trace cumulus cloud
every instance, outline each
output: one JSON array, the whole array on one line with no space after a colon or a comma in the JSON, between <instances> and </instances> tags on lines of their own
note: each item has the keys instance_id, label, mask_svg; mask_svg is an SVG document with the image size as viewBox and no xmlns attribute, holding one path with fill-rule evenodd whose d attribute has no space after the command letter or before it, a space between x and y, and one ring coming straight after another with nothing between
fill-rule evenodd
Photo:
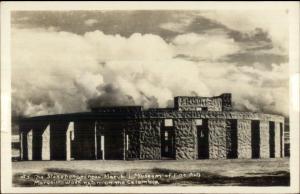
<instances>
[{"instance_id":1,"label":"cumulus cloud","mask_svg":"<svg viewBox=\"0 0 300 194\"><path fill-rule=\"evenodd\" d=\"M41 29L12 29L12 107L14 115L23 115L27 116L84 111L88 110L89 106L118 105L142 105L146 107L167 107L175 95L195 95L205 96L218 95L224 92L232 92L236 108L240 110L246 110L259 111L263 110L287 114L287 87L276 83L277 77L285 81L286 64L274 64L269 72L251 67L240 67L228 62L217 62L216 59L237 51L239 46L226 36L213 36L188 33L176 36L171 42L167 42L157 35L135 33L127 38L119 35L107 35L100 31L87 32L81 36L70 32L60 32ZM199 62L176 57L181 54L196 57L204 60ZM269 88L267 83L274 84Z\"/></svg>"},{"instance_id":2,"label":"cumulus cloud","mask_svg":"<svg viewBox=\"0 0 300 194\"><path fill-rule=\"evenodd\" d=\"M155 60L159 60L170 59L173 55L173 51L171 47L160 37L156 35L148 34L143 35L139 33L133 33L130 37L126 38L119 35L107 35L100 31L96 31L92 32L88 32L83 35L83 39L96 51L95 56L99 60L105 61L110 60Z\"/></svg>"}]
</instances>

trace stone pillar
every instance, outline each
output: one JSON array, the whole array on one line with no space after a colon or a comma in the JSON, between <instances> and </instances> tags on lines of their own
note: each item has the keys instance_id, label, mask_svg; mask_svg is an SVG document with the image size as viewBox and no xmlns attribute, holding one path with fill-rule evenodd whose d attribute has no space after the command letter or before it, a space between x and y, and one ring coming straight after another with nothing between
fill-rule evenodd
<instances>
[{"instance_id":1,"label":"stone pillar","mask_svg":"<svg viewBox=\"0 0 300 194\"><path fill-rule=\"evenodd\" d=\"M270 156L270 150L269 145L270 147L269 140L269 122L267 121L262 121L261 119L260 124L260 158L269 158Z\"/></svg>"},{"instance_id":2,"label":"stone pillar","mask_svg":"<svg viewBox=\"0 0 300 194\"><path fill-rule=\"evenodd\" d=\"M50 123L46 128L42 134L42 152L41 156L42 158L40 159L45 160L50 160Z\"/></svg>"},{"instance_id":3,"label":"stone pillar","mask_svg":"<svg viewBox=\"0 0 300 194\"><path fill-rule=\"evenodd\" d=\"M139 123L139 127L141 132L140 145L140 159L149 159L147 160L161 159L161 143L160 132L161 124L159 120L153 120L147 119L145 120L144 120Z\"/></svg>"},{"instance_id":4,"label":"stone pillar","mask_svg":"<svg viewBox=\"0 0 300 194\"><path fill-rule=\"evenodd\" d=\"M33 158L33 147L32 142L33 144L33 131L34 130L30 129L27 134L27 150L28 148L27 154L28 154L27 158L28 160L32 160Z\"/></svg>"},{"instance_id":5,"label":"stone pillar","mask_svg":"<svg viewBox=\"0 0 300 194\"><path fill-rule=\"evenodd\" d=\"M95 122L94 133L94 144L95 150L94 148L95 153L94 151L95 159L96 161L98 158L98 154L97 139L97 130L98 124L97 126L97 121Z\"/></svg>"},{"instance_id":6,"label":"stone pillar","mask_svg":"<svg viewBox=\"0 0 300 194\"><path fill-rule=\"evenodd\" d=\"M280 156L280 150L281 152L280 147L281 149L280 144L280 138L281 140L280 133L280 124L279 122L275 122L275 158L279 158Z\"/></svg>"},{"instance_id":7,"label":"stone pillar","mask_svg":"<svg viewBox=\"0 0 300 194\"><path fill-rule=\"evenodd\" d=\"M101 135L101 148L102 156L102 160L105 160L105 136L103 135Z\"/></svg>"},{"instance_id":8,"label":"stone pillar","mask_svg":"<svg viewBox=\"0 0 300 194\"><path fill-rule=\"evenodd\" d=\"M197 142L195 137L197 137L197 133L195 124L193 120L191 119L174 119L174 126L172 130L175 130L175 136L171 136L169 132L169 138L175 137L175 147L172 148L175 149L175 157L177 160L184 159L188 159L190 160L197 159L197 149L195 149Z\"/></svg>"},{"instance_id":9,"label":"stone pillar","mask_svg":"<svg viewBox=\"0 0 300 194\"><path fill-rule=\"evenodd\" d=\"M69 161L71 160L71 137L73 140L73 137L72 137L74 133L74 122L70 122L68 126L68 128L66 132L66 160Z\"/></svg>"},{"instance_id":10,"label":"stone pillar","mask_svg":"<svg viewBox=\"0 0 300 194\"><path fill-rule=\"evenodd\" d=\"M23 146L24 142L24 140L23 133L25 132L21 132L19 133L20 139L20 160L24 160L24 144Z\"/></svg>"},{"instance_id":11,"label":"stone pillar","mask_svg":"<svg viewBox=\"0 0 300 194\"><path fill-rule=\"evenodd\" d=\"M226 144L226 120L224 119L210 119L208 120L209 138L209 158L212 159L225 159L227 155Z\"/></svg>"},{"instance_id":12,"label":"stone pillar","mask_svg":"<svg viewBox=\"0 0 300 194\"><path fill-rule=\"evenodd\" d=\"M284 122L280 123L281 137L282 143L281 147L282 145L281 149L282 147L281 153L281 157L285 157L284 150L284 144L285 146L284 139Z\"/></svg>"},{"instance_id":13,"label":"stone pillar","mask_svg":"<svg viewBox=\"0 0 300 194\"><path fill-rule=\"evenodd\" d=\"M252 157L251 138L251 120L248 120L238 119L237 123L238 149L238 158L250 158Z\"/></svg>"}]
</instances>

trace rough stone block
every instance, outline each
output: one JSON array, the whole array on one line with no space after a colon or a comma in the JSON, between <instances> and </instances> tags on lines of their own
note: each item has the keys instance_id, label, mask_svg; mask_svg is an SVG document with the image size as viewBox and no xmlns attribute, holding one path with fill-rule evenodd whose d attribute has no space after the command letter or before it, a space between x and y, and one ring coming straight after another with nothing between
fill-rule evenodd
<instances>
[{"instance_id":1,"label":"rough stone block","mask_svg":"<svg viewBox=\"0 0 300 194\"><path fill-rule=\"evenodd\" d=\"M283 128L284 124L282 121L280 124L280 128L281 132L280 130L281 142L281 157L284 157L285 155L284 151L285 149L284 145L285 147L284 134L284 126Z\"/></svg>"},{"instance_id":2,"label":"rough stone block","mask_svg":"<svg viewBox=\"0 0 300 194\"><path fill-rule=\"evenodd\" d=\"M32 128L29 132L28 130L27 137L27 150L28 148L27 154L28 154L27 158L28 160L32 160L33 158L33 144L32 146L33 140L33 132Z\"/></svg>"},{"instance_id":3,"label":"rough stone block","mask_svg":"<svg viewBox=\"0 0 300 194\"><path fill-rule=\"evenodd\" d=\"M197 138L196 140L197 134L196 127L192 120L193 119L174 119L175 140L176 154L175 158L178 159L197 159Z\"/></svg>"},{"instance_id":4,"label":"rough stone block","mask_svg":"<svg viewBox=\"0 0 300 194\"><path fill-rule=\"evenodd\" d=\"M275 122L275 158L279 158L280 156L281 147L280 146L280 138L281 140L280 133L280 124L279 122Z\"/></svg>"},{"instance_id":5,"label":"rough stone block","mask_svg":"<svg viewBox=\"0 0 300 194\"><path fill-rule=\"evenodd\" d=\"M226 120L224 119L210 119L208 120L209 136L209 158L212 159L222 159L226 158L227 153L226 148Z\"/></svg>"},{"instance_id":6,"label":"rough stone block","mask_svg":"<svg viewBox=\"0 0 300 194\"><path fill-rule=\"evenodd\" d=\"M267 121L260 121L260 158L268 158L270 157L270 153L269 134L269 122Z\"/></svg>"},{"instance_id":7,"label":"rough stone block","mask_svg":"<svg viewBox=\"0 0 300 194\"><path fill-rule=\"evenodd\" d=\"M50 160L50 125L48 125L44 131L42 135L42 150L41 159L44 160Z\"/></svg>"},{"instance_id":8,"label":"rough stone block","mask_svg":"<svg viewBox=\"0 0 300 194\"><path fill-rule=\"evenodd\" d=\"M71 160L71 140L72 136L71 138L71 133L74 133L74 122L70 122L68 128L66 132L66 160L69 160L67 161Z\"/></svg>"},{"instance_id":9,"label":"rough stone block","mask_svg":"<svg viewBox=\"0 0 300 194\"><path fill-rule=\"evenodd\" d=\"M251 121L249 120L243 120L239 119L237 122L238 130L237 129L238 137L238 158L251 158L252 153L251 142Z\"/></svg>"},{"instance_id":10,"label":"rough stone block","mask_svg":"<svg viewBox=\"0 0 300 194\"><path fill-rule=\"evenodd\" d=\"M19 134L20 138L20 158L21 160L25 160L24 155L24 132L22 131L21 130Z\"/></svg>"},{"instance_id":11,"label":"rough stone block","mask_svg":"<svg viewBox=\"0 0 300 194\"><path fill-rule=\"evenodd\" d=\"M128 134L128 149L126 153L126 159L139 159L140 153L140 133L138 125L138 122L134 120L130 121L128 121L126 125L124 127L126 134L127 136Z\"/></svg>"},{"instance_id":12,"label":"rough stone block","mask_svg":"<svg viewBox=\"0 0 300 194\"><path fill-rule=\"evenodd\" d=\"M144 120L140 122L141 137L140 140L141 144L140 145L140 159L161 159L161 142L160 129L162 121L163 120Z\"/></svg>"}]
</instances>

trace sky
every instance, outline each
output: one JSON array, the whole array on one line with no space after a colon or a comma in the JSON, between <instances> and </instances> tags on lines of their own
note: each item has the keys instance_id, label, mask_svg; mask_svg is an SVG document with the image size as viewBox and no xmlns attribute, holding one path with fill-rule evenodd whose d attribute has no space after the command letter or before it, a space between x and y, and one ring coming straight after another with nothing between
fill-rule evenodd
<instances>
[{"instance_id":1,"label":"sky","mask_svg":"<svg viewBox=\"0 0 300 194\"><path fill-rule=\"evenodd\" d=\"M289 92L288 83L289 62L288 55L288 14L285 10L269 11L181 11L162 11L157 10L139 11L104 11L16 11L11 14L12 97L12 116L30 116L87 111L93 106L127 105L141 105L146 108L173 107L173 96L217 96L223 93L232 93L232 97L234 109L238 111L250 111L280 114L288 117Z\"/></svg>"}]
</instances>

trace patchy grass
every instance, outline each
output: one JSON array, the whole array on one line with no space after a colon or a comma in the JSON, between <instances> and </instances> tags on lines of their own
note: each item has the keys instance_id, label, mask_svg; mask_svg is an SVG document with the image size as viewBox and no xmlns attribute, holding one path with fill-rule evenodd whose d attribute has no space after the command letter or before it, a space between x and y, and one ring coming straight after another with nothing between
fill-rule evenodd
<instances>
[{"instance_id":1,"label":"patchy grass","mask_svg":"<svg viewBox=\"0 0 300 194\"><path fill-rule=\"evenodd\" d=\"M216 185L257 186L287 186L290 184L289 159L273 159L245 160L237 159L235 160L208 160L186 161L95 161L41 161L13 162L13 185L26 187L39 186L141 186L178 185L182 186L209 185L213 186Z\"/></svg>"}]
</instances>

